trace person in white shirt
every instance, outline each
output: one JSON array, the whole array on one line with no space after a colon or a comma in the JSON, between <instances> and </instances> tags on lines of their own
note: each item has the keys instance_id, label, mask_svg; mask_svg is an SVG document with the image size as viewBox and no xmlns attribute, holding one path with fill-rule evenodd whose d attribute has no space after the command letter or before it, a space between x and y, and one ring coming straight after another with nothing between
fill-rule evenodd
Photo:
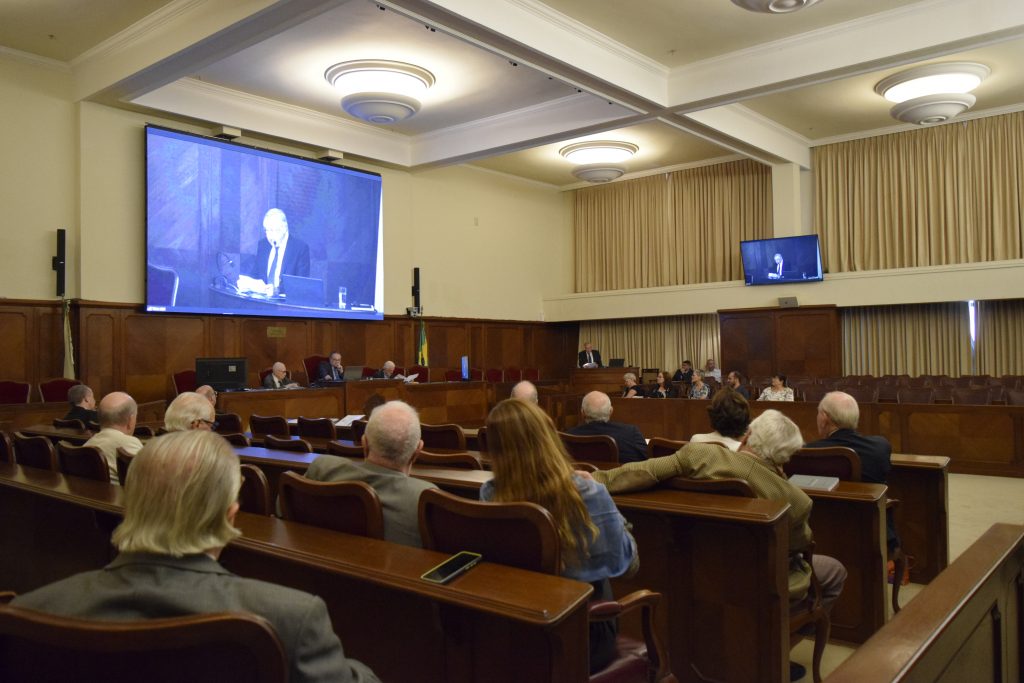
<instances>
[{"instance_id":1,"label":"person in white shirt","mask_svg":"<svg viewBox=\"0 0 1024 683\"><path fill-rule=\"evenodd\" d=\"M758 399L761 401L794 401L794 394L793 389L786 386L786 376L780 373L772 376L770 386L764 389Z\"/></svg>"},{"instance_id":2,"label":"person in white shirt","mask_svg":"<svg viewBox=\"0 0 1024 683\"><path fill-rule=\"evenodd\" d=\"M84 445L98 448L103 454L108 466L109 475L111 483L119 483L116 462L118 448L122 448L130 454L135 456L144 445L133 435L137 419L137 404L131 396L123 392L113 392L103 397L98 407L98 416L101 430L87 441Z\"/></svg>"},{"instance_id":3,"label":"person in white shirt","mask_svg":"<svg viewBox=\"0 0 1024 683\"><path fill-rule=\"evenodd\" d=\"M703 375L705 379L712 378L718 383L721 383L722 378L721 371L717 366L715 360L712 358L707 359Z\"/></svg>"}]
</instances>

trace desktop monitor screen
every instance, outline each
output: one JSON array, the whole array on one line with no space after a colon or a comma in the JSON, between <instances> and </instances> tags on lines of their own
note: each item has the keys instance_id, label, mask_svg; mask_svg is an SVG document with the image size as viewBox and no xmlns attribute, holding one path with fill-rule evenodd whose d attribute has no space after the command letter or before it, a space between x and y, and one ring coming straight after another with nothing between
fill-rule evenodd
<instances>
[{"instance_id":1,"label":"desktop monitor screen","mask_svg":"<svg viewBox=\"0 0 1024 683\"><path fill-rule=\"evenodd\" d=\"M146 129L146 170L147 250L146 311L153 312L334 318L383 319L383 252L382 179L377 174L148 125Z\"/></svg>"},{"instance_id":2,"label":"desktop monitor screen","mask_svg":"<svg viewBox=\"0 0 1024 683\"><path fill-rule=\"evenodd\" d=\"M241 390L247 388L247 358L196 358L196 386L210 385L217 391Z\"/></svg>"},{"instance_id":3,"label":"desktop monitor screen","mask_svg":"<svg viewBox=\"0 0 1024 683\"><path fill-rule=\"evenodd\" d=\"M823 277L819 247L817 234L760 240L742 241L740 245L744 274L745 285L784 284L798 282L821 281Z\"/></svg>"}]
</instances>

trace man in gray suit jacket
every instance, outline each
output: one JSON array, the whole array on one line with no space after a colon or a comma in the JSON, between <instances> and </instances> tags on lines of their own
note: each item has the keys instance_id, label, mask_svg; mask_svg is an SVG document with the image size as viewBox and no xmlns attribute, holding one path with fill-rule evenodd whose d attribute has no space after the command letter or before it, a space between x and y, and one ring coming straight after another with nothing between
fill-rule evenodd
<instances>
[{"instance_id":1,"label":"man in gray suit jacket","mask_svg":"<svg viewBox=\"0 0 1024 683\"><path fill-rule=\"evenodd\" d=\"M419 418L414 408L401 401L392 401L373 409L362 440L367 451L364 463L356 463L348 459L330 455L320 455L308 467L305 477L320 481L340 481L355 480L365 482L375 490L381 502L384 518L384 538L389 541L415 547L422 547L418 521L418 503L421 492L436 485L408 476L416 455L423 445Z\"/></svg>"},{"instance_id":2,"label":"man in gray suit jacket","mask_svg":"<svg viewBox=\"0 0 1024 683\"><path fill-rule=\"evenodd\" d=\"M222 548L241 533L232 525L238 511L237 494L241 482L237 455L225 439L207 430L175 432L152 440L134 457L125 490L124 520L111 537L121 554L105 569L79 574L13 599L14 606L73 617L103 620L139 620L218 612L250 612L266 618L275 630L289 660L289 681L296 682L341 681L351 683L379 681L370 669L358 661L346 658L332 627L324 600L308 593L230 574L217 561Z\"/></svg>"}]
</instances>

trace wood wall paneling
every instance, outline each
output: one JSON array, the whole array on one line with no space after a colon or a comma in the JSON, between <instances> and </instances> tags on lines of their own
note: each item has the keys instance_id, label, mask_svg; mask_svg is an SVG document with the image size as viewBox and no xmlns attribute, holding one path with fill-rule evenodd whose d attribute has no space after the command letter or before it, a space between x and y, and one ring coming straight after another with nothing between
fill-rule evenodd
<instances>
[{"instance_id":1,"label":"wood wall paneling","mask_svg":"<svg viewBox=\"0 0 1024 683\"><path fill-rule=\"evenodd\" d=\"M0 355L4 360L4 371L1 379L16 381L31 381L32 374L29 362L28 347L31 337L30 312L23 310L0 312L0 329L4 330L0 338Z\"/></svg>"},{"instance_id":2,"label":"wood wall paneling","mask_svg":"<svg viewBox=\"0 0 1024 683\"><path fill-rule=\"evenodd\" d=\"M841 333L837 307L832 306L810 306L797 308L719 310L721 346L721 366L726 370L738 369L749 377L769 375L779 372L789 375L838 376L842 373Z\"/></svg>"},{"instance_id":3,"label":"wood wall paneling","mask_svg":"<svg viewBox=\"0 0 1024 683\"><path fill-rule=\"evenodd\" d=\"M127 315L124 321L125 372L124 389L139 402L143 402L163 399L174 392L171 374L179 370L168 372L169 368L187 369L194 368L195 358L204 354L206 337L204 321L201 317L187 316L155 316L143 314Z\"/></svg>"}]
</instances>

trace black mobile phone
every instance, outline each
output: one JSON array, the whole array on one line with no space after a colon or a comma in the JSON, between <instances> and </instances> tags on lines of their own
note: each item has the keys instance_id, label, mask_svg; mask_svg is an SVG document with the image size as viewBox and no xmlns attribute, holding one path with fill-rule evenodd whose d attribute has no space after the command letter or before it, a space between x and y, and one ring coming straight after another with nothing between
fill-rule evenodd
<instances>
[{"instance_id":1,"label":"black mobile phone","mask_svg":"<svg viewBox=\"0 0 1024 683\"><path fill-rule=\"evenodd\" d=\"M480 554L466 551L462 551L454 555L438 565L424 573L421 578L427 581L440 584L445 584L466 571L478 563L483 558Z\"/></svg>"}]
</instances>

